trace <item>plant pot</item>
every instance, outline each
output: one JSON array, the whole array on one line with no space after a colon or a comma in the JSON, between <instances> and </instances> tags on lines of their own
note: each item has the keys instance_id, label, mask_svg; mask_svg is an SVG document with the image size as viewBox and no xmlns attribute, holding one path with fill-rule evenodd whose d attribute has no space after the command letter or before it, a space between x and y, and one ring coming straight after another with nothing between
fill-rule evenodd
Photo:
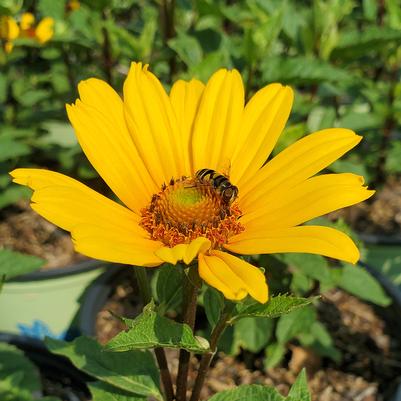
<instances>
[{"instance_id":1,"label":"plant pot","mask_svg":"<svg viewBox=\"0 0 401 401\"><path fill-rule=\"evenodd\" d=\"M21 276L9 281L4 284L0 298L0 331L28 336L41 339L47 336L62 339L70 339L81 334L78 323L78 317L82 295L90 283L104 271L107 265L103 262L90 260L69 266L56 269L44 270Z\"/></svg>"},{"instance_id":2,"label":"plant pot","mask_svg":"<svg viewBox=\"0 0 401 401\"><path fill-rule=\"evenodd\" d=\"M0 332L0 342L11 344L22 350L31 361L39 369L43 390L46 395L51 395L60 397L63 401L81 401L90 399L90 393L85 383L94 379L74 367L69 360L61 356L50 353L47 349L42 341L31 337L23 336Z\"/></svg>"},{"instance_id":3,"label":"plant pot","mask_svg":"<svg viewBox=\"0 0 401 401\"><path fill-rule=\"evenodd\" d=\"M368 235L358 234L359 237L364 241L366 249L366 255L364 259L368 265L373 266L374 270L378 271L391 280L399 289L401 292L401 236Z\"/></svg>"},{"instance_id":4,"label":"plant pot","mask_svg":"<svg viewBox=\"0 0 401 401\"><path fill-rule=\"evenodd\" d=\"M96 321L97 315L104 306L115 288L115 285L118 281L120 276L124 271L131 270L131 274L133 274L132 267L120 265L109 269L101 274L92 282L83 296L82 305L79 316L79 328L81 333L88 336L95 336L96 332Z\"/></svg>"}]
</instances>

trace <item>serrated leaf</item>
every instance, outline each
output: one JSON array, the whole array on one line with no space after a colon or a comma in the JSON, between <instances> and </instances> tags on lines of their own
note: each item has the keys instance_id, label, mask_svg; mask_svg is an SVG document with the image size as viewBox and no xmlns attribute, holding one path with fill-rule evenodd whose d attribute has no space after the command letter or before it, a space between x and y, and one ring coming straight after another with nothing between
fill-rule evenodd
<instances>
[{"instance_id":1,"label":"serrated leaf","mask_svg":"<svg viewBox=\"0 0 401 401\"><path fill-rule=\"evenodd\" d=\"M276 389L270 387L259 385L253 384L255 385L243 385L231 390L222 391L209 398L208 401L273 401L285 401L284 397L278 393Z\"/></svg>"},{"instance_id":2,"label":"serrated leaf","mask_svg":"<svg viewBox=\"0 0 401 401\"><path fill-rule=\"evenodd\" d=\"M287 401L311 401L311 396L308 387L305 369L302 369L293 385L292 386L288 394Z\"/></svg>"},{"instance_id":3,"label":"serrated leaf","mask_svg":"<svg viewBox=\"0 0 401 401\"><path fill-rule=\"evenodd\" d=\"M360 298L374 303L381 306L386 306L390 305L392 301L386 294L381 286L373 276L372 276L364 269L350 264L344 263L344 267L340 282L338 283L339 287Z\"/></svg>"},{"instance_id":4,"label":"serrated leaf","mask_svg":"<svg viewBox=\"0 0 401 401\"><path fill-rule=\"evenodd\" d=\"M316 311L310 307L306 307L306 308L295 310L291 312L291 313L281 317L277 323L276 334L278 341L284 344L285 343L300 333L309 329L316 319Z\"/></svg>"},{"instance_id":5,"label":"serrated leaf","mask_svg":"<svg viewBox=\"0 0 401 401\"><path fill-rule=\"evenodd\" d=\"M46 261L42 259L35 256L23 254L18 252L12 251L8 249L0 249L0 275L5 275L7 280L13 277L33 272L40 269L46 262Z\"/></svg>"},{"instance_id":6,"label":"serrated leaf","mask_svg":"<svg viewBox=\"0 0 401 401\"><path fill-rule=\"evenodd\" d=\"M106 383L102 382L95 382L91 383L87 383L92 396L92 401L146 401L147 397L140 397L134 396L130 393L115 387L111 386Z\"/></svg>"},{"instance_id":7,"label":"serrated leaf","mask_svg":"<svg viewBox=\"0 0 401 401\"><path fill-rule=\"evenodd\" d=\"M203 353L209 350L209 345L206 339L195 337L191 329L188 325L179 323L162 316L146 307L143 313L135 319L130 319L122 318L123 322L129 327L128 331L121 332L106 344L105 349L111 351L120 352L138 349L159 347L182 348L188 351L198 353Z\"/></svg>"},{"instance_id":8,"label":"serrated leaf","mask_svg":"<svg viewBox=\"0 0 401 401\"><path fill-rule=\"evenodd\" d=\"M86 337L80 337L71 342L66 342L49 338L45 338L45 343L50 351L57 354L65 356L79 369L96 378L111 385L139 396L145 396L152 397L161 401L163 398L160 392L159 381L159 372L155 364L152 354L148 351L141 351L137 350L125 353L118 353L104 352L105 348L103 347L93 339Z\"/></svg>"},{"instance_id":9,"label":"serrated leaf","mask_svg":"<svg viewBox=\"0 0 401 401\"><path fill-rule=\"evenodd\" d=\"M317 298L308 298L296 297L288 295L279 295L274 297L273 297L265 304L261 304L256 302L248 303L238 303L235 308L233 315L229 323L231 324L240 319L246 317L256 317L275 318L306 306L312 303Z\"/></svg>"}]
</instances>

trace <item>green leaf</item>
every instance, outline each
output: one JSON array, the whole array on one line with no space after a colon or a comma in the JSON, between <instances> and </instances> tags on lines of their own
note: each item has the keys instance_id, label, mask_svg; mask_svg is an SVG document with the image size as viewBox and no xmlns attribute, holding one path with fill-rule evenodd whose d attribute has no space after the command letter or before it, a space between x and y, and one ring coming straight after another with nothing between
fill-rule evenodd
<instances>
[{"instance_id":1,"label":"green leaf","mask_svg":"<svg viewBox=\"0 0 401 401\"><path fill-rule=\"evenodd\" d=\"M306 127L305 123L299 123L288 126L290 127L285 128L283 134L279 138L273 150L273 154L276 155L305 135L307 131L307 127Z\"/></svg>"},{"instance_id":2,"label":"green leaf","mask_svg":"<svg viewBox=\"0 0 401 401\"><path fill-rule=\"evenodd\" d=\"M41 391L41 384L39 372L35 365L16 347L12 345L4 343L0 343L0 399L3 401L18 401L33 400L32 393Z\"/></svg>"},{"instance_id":3,"label":"green leaf","mask_svg":"<svg viewBox=\"0 0 401 401\"><path fill-rule=\"evenodd\" d=\"M305 368L304 370L303 368L296 380L292 386L288 394L287 401L311 401L311 396L308 387Z\"/></svg>"},{"instance_id":4,"label":"green leaf","mask_svg":"<svg viewBox=\"0 0 401 401\"><path fill-rule=\"evenodd\" d=\"M306 276L323 283L328 284L332 282L329 267L326 259L319 255L305 254L300 254L295 253L291 254L286 254L282 257L286 263L294 267L298 270L304 273Z\"/></svg>"},{"instance_id":5,"label":"green leaf","mask_svg":"<svg viewBox=\"0 0 401 401\"><path fill-rule=\"evenodd\" d=\"M333 50L332 55L333 58L346 58L355 59L359 57L366 57L367 53L381 49L386 45L390 43L401 43L401 31L398 29L394 29L380 26L370 26L361 31L360 29L351 30L342 34L335 49Z\"/></svg>"},{"instance_id":6,"label":"green leaf","mask_svg":"<svg viewBox=\"0 0 401 401\"><path fill-rule=\"evenodd\" d=\"M118 352L147 348L164 347L185 349L190 352L201 353L205 352L209 350L209 345L206 339L194 336L192 330L188 325L179 323L165 317L161 316L152 310L148 304L143 313L133 320L131 319L122 318L123 322L127 325L129 329L120 333L107 343L105 347L106 350Z\"/></svg>"},{"instance_id":7,"label":"green leaf","mask_svg":"<svg viewBox=\"0 0 401 401\"><path fill-rule=\"evenodd\" d=\"M336 117L336 112L334 107L328 107L318 106L313 108L309 114L307 121L307 128L309 132L317 131L321 129L333 127Z\"/></svg>"},{"instance_id":8,"label":"green leaf","mask_svg":"<svg viewBox=\"0 0 401 401\"><path fill-rule=\"evenodd\" d=\"M7 280L11 278L16 276L33 272L41 268L46 262L46 261L42 259L35 256L23 254L18 252L12 251L8 249L0 249L0 275L5 275Z\"/></svg>"},{"instance_id":9,"label":"green leaf","mask_svg":"<svg viewBox=\"0 0 401 401\"><path fill-rule=\"evenodd\" d=\"M208 401L285 401L284 397L278 393L276 389L270 387L259 385L253 384L255 385L243 385L231 390L222 391L209 398Z\"/></svg>"},{"instance_id":10,"label":"green leaf","mask_svg":"<svg viewBox=\"0 0 401 401\"><path fill-rule=\"evenodd\" d=\"M274 57L266 59L261 65L264 82L279 82L298 85L307 84L315 84L323 82L349 82L353 76L348 71L341 69L321 60L309 57L298 56L293 58L287 57Z\"/></svg>"},{"instance_id":11,"label":"green leaf","mask_svg":"<svg viewBox=\"0 0 401 401\"><path fill-rule=\"evenodd\" d=\"M324 356L330 357L333 361L339 362L341 358L341 354L339 350L337 350L333 344L333 341L329 333L324 325L320 321L315 321L310 328L309 332L302 333L298 336L300 341L303 346L309 347L316 351L319 355Z\"/></svg>"},{"instance_id":12,"label":"green leaf","mask_svg":"<svg viewBox=\"0 0 401 401\"><path fill-rule=\"evenodd\" d=\"M174 38L169 40L168 43L169 47L175 51L178 55L181 60L189 67L199 64L202 60L203 52L201 47L198 41L195 37L187 35L184 33L180 33Z\"/></svg>"},{"instance_id":13,"label":"green leaf","mask_svg":"<svg viewBox=\"0 0 401 401\"><path fill-rule=\"evenodd\" d=\"M293 311L289 314L282 316L277 323L276 334L278 341L284 344L285 343L300 333L304 331L308 331L310 327L316 319L316 312L313 308L309 307L304 308Z\"/></svg>"},{"instance_id":14,"label":"green leaf","mask_svg":"<svg viewBox=\"0 0 401 401\"><path fill-rule=\"evenodd\" d=\"M11 159L16 159L16 158L30 154L31 150L29 146L26 144L8 137L0 137L0 162Z\"/></svg>"},{"instance_id":15,"label":"green leaf","mask_svg":"<svg viewBox=\"0 0 401 401\"><path fill-rule=\"evenodd\" d=\"M276 366L281 362L284 357L287 350L286 346L284 344L277 342L270 344L266 347L265 352L265 354L264 365L266 369L275 367Z\"/></svg>"},{"instance_id":16,"label":"green leaf","mask_svg":"<svg viewBox=\"0 0 401 401\"><path fill-rule=\"evenodd\" d=\"M12 184L12 185L0 191L0 209L15 203L16 202L22 199L28 199L31 195L31 191L29 188Z\"/></svg>"},{"instance_id":17,"label":"green leaf","mask_svg":"<svg viewBox=\"0 0 401 401\"><path fill-rule=\"evenodd\" d=\"M77 144L77 139L71 124L58 121L49 121L42 124L43 128L49 132L40 138L40 142L46 144L53 144L58 145L64 147L71 147Z\"/></svg>"},{"instance_id":18,"label":"green leaf","mask_svg":"<svg viewBox=\"0 0 401 401\"><path fill-rule=\"evenodd\" d=\"M13 372L8 375L0 380L0 396L2 401L34 401L31 392L27 389L23 387L23 372Z\"/></svg>"},{"instance_id":19,"label":"green leaf","mask_svg":"<svg viewBox=\"0 0 401 401\"><path fill-rule=\"evenodd\" d=\"M160 392L159 381L159 373L154 361L152 354L148 351L141 351L137 350L125 353L118 353L104 352L105 348L103 347L93 339L86 337L80 337L69 343L63 341L47 338L45 340L46 345L51 352L65 356L79 369L94 377L111 385L139 396L153 397L161 401L163 398Z\"/></svg>"},{"instance_id":20,"label":"green leaf","mask_svg":"<svg viewBox=\"0 0 401 401\"><path fill-rule=\"evenodd\" d=\"M38 4L38 8L43 17L47 17L45 16L51 17L57 20L58 19L59 20L63 19L65 12L65 6L66 0L39 0Z\"/></svg>"},{"instance_id":21,"label":"green leaf","mask_svg":"<svg viewBox=\"0 0 401 401\"><path fill-rule=\"evenodd\" d=\"M337 284L342 288L354 295L364 300L369 301L381 306L387 306L391 304L391 299L386 294L380 285L373 276L372 276L364 269L350 264L344 263L344 267L340 282Z\"/></svg>"},{"instance_id":22,"label":"green leaf","mask_svg":"<svg viewBox=\"0 0 401 401\"><path fill-rule=\"evenodd\" d=\"M272 319L250 317L248 318L243 318L236 323L234 327L234 340L236 345L255 353L260 352L267 344L273 334L274 322Z\"/></svg>"},{"instance_id":23,"label":"green leaf","mask_svg":"<svg viewBox=\"0 0 401 401\"><path fill-rule=\"evenodd\" d=\"M254 301L239 303L235 306L234 314L229 323L232 324L238 320L245 317L256 317L275 318L306 306L312 303L317 298L304 298L287 295L279 295L274 297L273 297L265 304L261 304Z\"/></svg>"},{"instance_id":24,"label":"green leaf","mask_svg":"<svg viewBox=\"0 0 401 401\"><path fill-rule=\"evenodd\" d=\"M88 386L92 396L92 401L145 401L148 399L145 397L140 397L134 396L130 393L115 387L109 385L109 384L102 382L89 382Z\"/></svg>"},{"instance_id":25,"label":"green leaf","mask_svg":"<svg viewBox=\"0 0 401 401\"><path fill-rule=\"evenodd\" d=\"M161 314L169 310L175 310L182 304L183 290L183 269L177 266L167 264L158 269L155 290L156 294L156 298L159 304L159 310Z\"/></svg>"},{"instance_id":26,"label":"green leaf","mask_svg":"<svg viewBox=\"0 0 401 401\"><path fill-rule=\"evenodd\" d=\"M212 328L215 326L219 319L222 311L224 307L224 298L221 292L218 291L213 288L208 287L205 292L203 298L203 303L208 321Z\"/></svg>"}]
</instances>

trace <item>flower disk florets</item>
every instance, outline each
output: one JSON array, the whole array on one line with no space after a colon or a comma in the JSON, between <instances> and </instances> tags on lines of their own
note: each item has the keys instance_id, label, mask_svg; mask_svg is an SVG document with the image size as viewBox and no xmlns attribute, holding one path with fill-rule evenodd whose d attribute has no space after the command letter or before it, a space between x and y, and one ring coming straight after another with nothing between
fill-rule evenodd
<instances>
[{"instance_id":1,"label":"flower disk florets","mask_svg":"<svg viewBox=\"0 0 401 401\"><path fill-rule=\"evenodd\" d=\"M158 240L171 247L183 243L189 243L197 237L205 237L210 240L214 249L219 248L232 236L238 234L244 230L239 220L241 212L236 202L229 204L224 201L221 195L212 185L200 182L195 178L182 177L178 180L172 179L168 185L163 185L159 193L153 195L149 206L141 210L141 226L146 229L154 240Z\"/></svg>"}]
</instances>

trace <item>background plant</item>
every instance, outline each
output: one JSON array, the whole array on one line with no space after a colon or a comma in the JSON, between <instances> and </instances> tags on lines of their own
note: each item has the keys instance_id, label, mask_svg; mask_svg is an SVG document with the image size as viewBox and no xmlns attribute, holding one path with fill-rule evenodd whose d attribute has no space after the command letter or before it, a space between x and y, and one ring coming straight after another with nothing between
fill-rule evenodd
<instances>
[{"instance_id":1,"label":"background plant","mask_svg":"<svg viewBox=\"0 0 401 401\"><path fill-rule=\"evenodd\" d=\"M379 187L387 176L401 173L401 147L399 128L401 116L400 83L401 2L397 0L376 1L324 0L307 1L249 0L241 2L202 0L189 1L159 0L99 0L75 2L64 0L3 0L0 9L0 13L18 19L24 11L31 11L37 18L52 17L55 21L55 34L44 46L30 39L16 39L12 53L0 52L0 208L9 207L27 195L25 188L10 185L8 172L18 166L34 166L47 167L90 182L91 186L107 190L82 154L65 114L64 103L75 101L77 82L95 75L106 80L116 88L121 88L130 60L140 60L151 63L152 69L167 86L179 77L186 78L197 77L205 81L218 67L237 68L245 78L248 97L258 88L275 81L291 85L296 91L294 111L276 149L275 154L306 133L328 127L339 126L354 129L365 138L358 150L329 167L335 172L352 171L363 175L375 187ZM241 347L252 352L266 352L266 366L272 366L281 360L287 342L294 339L333 359L341 357L333 346L328 332L316 318L315 306L310 305L274 320L264 317L244 317L228 327L219 347L227 352L237 354ZM365 286L370 286L368 300L384 306L389 302L372 278L363 270L345 265L330 265L321 257L297 256L259 257L253 261L271 269L271 284L275 295L289 291L302 298L338 286L366 298ZM154 294L160 316L172 310L179 314L182 295L179 289L172 295L159 278L179 274L174 269L162 270L154 277ZM209 331L215 326L220 316L217 304L224 308L224 302L216 291L208 289L203 293L202 302L210 325ZM107 394L110 385L119 389L121 398L126 396L124 385L103 381L91 388L94 394ZM63 350L62 346L53 344L52 350ZM11 257L3 249L0 258ZM281 275L275 280L276 265ZM311 324L314 328L312 336L308 328ZM360 282L361 287L349 285Z\"/></svg>"}]
</instances>

